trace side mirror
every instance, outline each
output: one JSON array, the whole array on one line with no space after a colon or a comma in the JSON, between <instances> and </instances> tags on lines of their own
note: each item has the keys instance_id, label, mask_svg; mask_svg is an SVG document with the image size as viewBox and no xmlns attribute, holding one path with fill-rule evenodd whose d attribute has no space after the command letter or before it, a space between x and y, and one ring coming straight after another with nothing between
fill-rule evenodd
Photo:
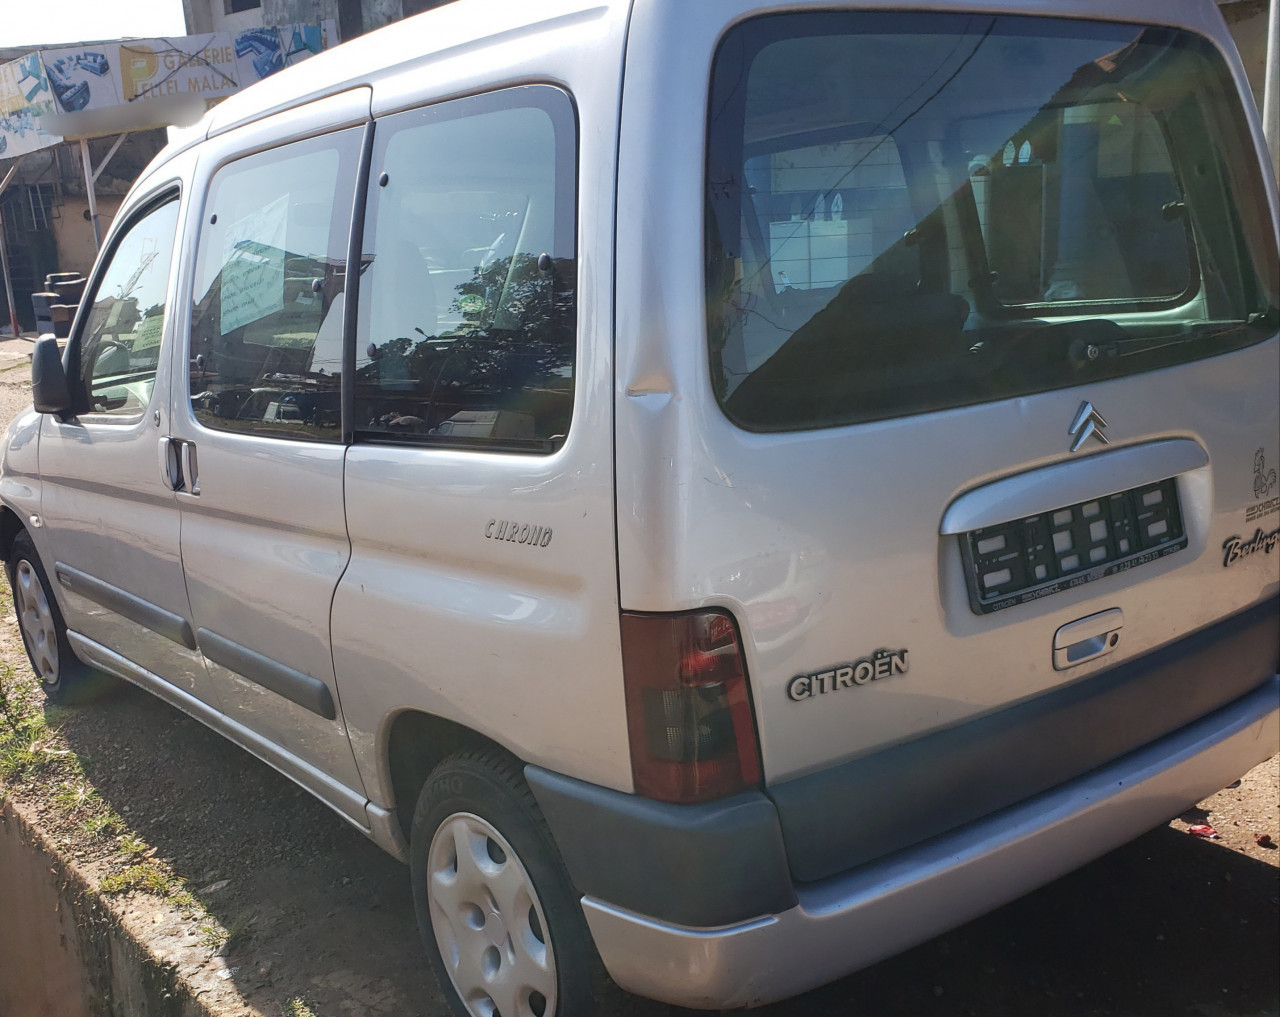
<instances>
[{"instance_id":1,"label":"side mirror","mask_svg":"<svg viewBox=\"0 0 1280 1017\"><path fill-rule=\"evenodd\" d=\"M62 416L70 410L72 400L68 381L55 336L46 334L37 340L32 355L32 379L34 408L41 413L49 413Z\"/></svg>"}]
</instances>

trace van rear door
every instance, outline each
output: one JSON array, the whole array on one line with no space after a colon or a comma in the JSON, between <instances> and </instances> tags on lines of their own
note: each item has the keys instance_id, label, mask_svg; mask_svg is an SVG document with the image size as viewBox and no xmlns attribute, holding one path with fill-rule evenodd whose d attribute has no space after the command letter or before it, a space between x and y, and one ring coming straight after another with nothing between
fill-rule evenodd
<instances>
[{"instance_id":1,"label":"van rear door","mask_svg":"<svg viewBox=\"0 0 1280 1017\"><path fill-rule=\"evenodd\" d=\"M662 137L623 134L621 194L665 192L672 200L635 223L620 203L620 236L646 237L636 253L619 244L619 510L622 605L632 611L727 607L742 628L766 779L778 804L796 876L806 880L939 831L1091 768L1241 694L1274 672L1274 634L1253 657L1163 695L1151 688L1054 744L1006 711L1063 691L1256 604L1277 590L1275 464L1279 459L1275 218L1247 117L1220 49L1193 30L1096 21L956 13L794 12L714 28L710 14L678 9L635 26L631 49L640 61L656 39L677 40L657 95L627 87L623 123L661 123ZM897 779L903 799L935 804L873 820L836 784L799 780L859 760L859 786ZM885 826L837 858L798 849L803 814ZM662 114L699 89L713 48L707 116L678 129ZM698 266L685 234L705 211L706 234ZM706 164L701 194L673 168ZM659 79L629 61L628 82ZM705 305L705 334L685 311Z\"/></svg>"}]
</instances>

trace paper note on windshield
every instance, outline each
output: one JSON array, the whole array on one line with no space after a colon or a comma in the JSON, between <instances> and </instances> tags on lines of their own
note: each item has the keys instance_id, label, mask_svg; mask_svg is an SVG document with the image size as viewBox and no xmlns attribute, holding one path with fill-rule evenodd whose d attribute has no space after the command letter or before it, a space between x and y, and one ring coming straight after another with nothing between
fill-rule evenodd
<instances>
[{"instance_id":1,"label":"paper note on windshield","mask_svg":"<svg viewBox=\"0 0 1280 1017\"><path fill-rule=\"evenodd\" d=\"M131 352L134 352L159 345L161 340L164 318L163 307L158 313L152 314L145 318L136 326L132 336Z\"/></svg>"},{"instance_id":2,"label":"paper note on windshield","mask_svg":"<svg viewBox=\"0 0 1280 1017\"><path fill-rule=\"evenodd\" d=\"M289 197L285 196L243 217L229 226L225 237L221 286L221 333L225 335L242 326L284 309L284 260Z\"/></svg>"}]
</instances>

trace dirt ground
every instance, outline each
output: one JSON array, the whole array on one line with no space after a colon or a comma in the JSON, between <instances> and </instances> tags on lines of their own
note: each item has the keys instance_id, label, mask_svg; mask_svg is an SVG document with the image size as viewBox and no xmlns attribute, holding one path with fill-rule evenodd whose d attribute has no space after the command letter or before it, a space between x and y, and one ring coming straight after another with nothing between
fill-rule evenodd
<instances>
[{"instance_id":1,"label":"dirt ground","mask_svg":"<svg viewBox=\"0 0 1280 1017\"><path fill-rule=\"evenodd\" d=\"M448 1013L423 959L409 899L407 872L323 806L263 764L168 706L129 685L98 705L55 713L53 720L95 797L123 826L92 833L84 811L68 806L64 783L34 780L0 785L0 789L94 880L117 878L143 860L176 876L164 888L119 892L109 898L164 962L178 964L215 1013L269 1017L444 1016ZM762 1017L916 1017L1258 1017L1280 1015L1280 852L1257 844L1255 834L1280 842L1280 771L1275 758L1179 818L1046 888L884 963L797 999L758 1010ZM0 608L0 659L22 677L23 695L35 693L6 589ZM0 349L0 419L29 402L24 373L12 350ZM1186 833L1190 824L1211 823L1222 836L1209 842Z\"/></svg>"}]
</instances>

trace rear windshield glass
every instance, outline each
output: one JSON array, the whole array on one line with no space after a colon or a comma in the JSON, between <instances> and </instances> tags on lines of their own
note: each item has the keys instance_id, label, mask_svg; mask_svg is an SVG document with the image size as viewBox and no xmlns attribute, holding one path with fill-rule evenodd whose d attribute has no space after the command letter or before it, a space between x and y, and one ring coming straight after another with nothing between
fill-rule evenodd
<instances>
[{"instance_id":1,"label":"rear windshield glass","mask_svg":"<svg viewBox=\"0 0 1280 1017\"><path fill-rule=\"evenodd\" d=\"M1216 51L1200 37L1172 29L1039 18L925 14L809 13L758 18L730 31L718 50L713 73L707 177L707 311L713 384L727 415L744 428L767 431L832 426L999 399L1163 367L1256 343L1277 331L1276 256L1258 164L1229 73Z\"/></svg>"}]
</instances>

